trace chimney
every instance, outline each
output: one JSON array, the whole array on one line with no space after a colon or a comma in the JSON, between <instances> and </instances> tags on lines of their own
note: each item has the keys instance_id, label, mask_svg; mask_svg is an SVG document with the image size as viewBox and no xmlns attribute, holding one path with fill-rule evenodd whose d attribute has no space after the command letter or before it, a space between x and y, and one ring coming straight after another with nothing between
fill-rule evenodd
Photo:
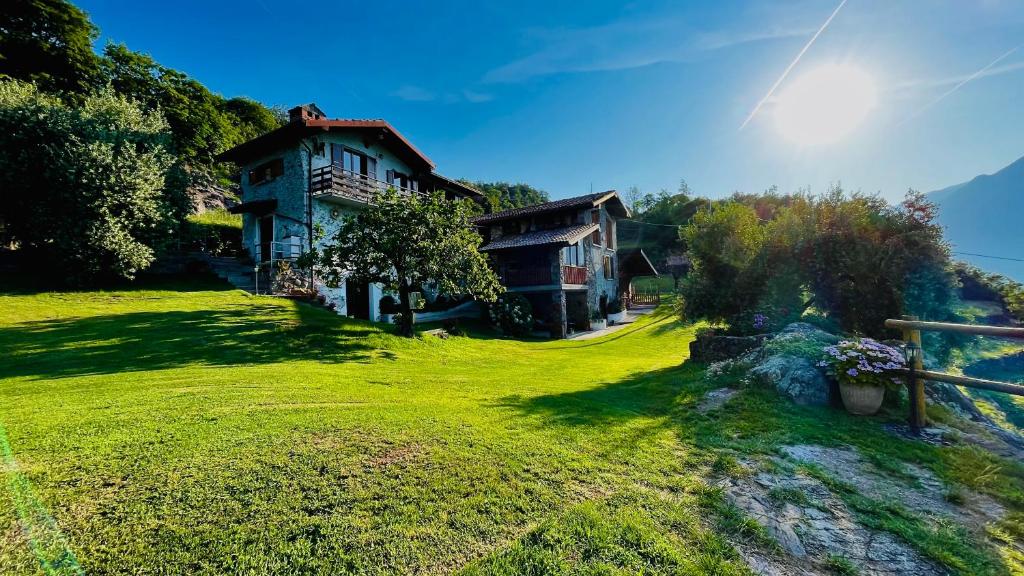
<instances>
[{"instance_id":1,"label":"chimney","mask_svg":"<svg viewBox=\"0 0 1024 576\"><path fill-rule=\"evenodd\" d=\"M317 120L325 118L323 112L317 107L315 103L311 103L306 105L301 105L293 108L288 111L290 122L302 122L308 120Z\"/></svg>"}]
</instances>

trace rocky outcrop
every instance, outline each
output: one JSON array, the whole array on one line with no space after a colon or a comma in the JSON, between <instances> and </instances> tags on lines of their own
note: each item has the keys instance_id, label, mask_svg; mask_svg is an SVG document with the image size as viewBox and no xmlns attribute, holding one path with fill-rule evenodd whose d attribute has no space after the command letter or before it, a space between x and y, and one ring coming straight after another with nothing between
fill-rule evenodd
<instances>
[{"instance_id":1,"label":"rocky outcrop","mask_svg":"<svg viewBox=\"0 0 1024 576\"><path fill-rule=\"evenodd\" d=\"M826 375L813 360L796 356L781 355L769 357L750 370L749 374L753 381L769 386L773 386L781 393L800 405L829 405L831 398L830 393L831 387Z\"/></svg>"},{"instance_id":2,"label":"rocky outcrop","mask_svg":"<svg viewBox=\"0 0 1024 576\"><path fill-rule=\"evenodd\" d=\"M754 365L748 373L754 382L774 387L781 393L800 405L827 405L834 401L836 390L824 370L817 365L821 350L826 346L838 342L838 337L807 323L791 323L749 356Z\"/></svg>"}]
</instances>

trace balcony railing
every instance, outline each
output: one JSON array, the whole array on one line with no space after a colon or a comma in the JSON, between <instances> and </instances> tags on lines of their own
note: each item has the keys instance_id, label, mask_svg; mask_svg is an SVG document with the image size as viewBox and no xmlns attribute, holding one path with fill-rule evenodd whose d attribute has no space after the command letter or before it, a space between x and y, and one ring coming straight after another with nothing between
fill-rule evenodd
<instances>
[{"instance_id":1,"label":"balcony railing","mask_svg":"<svg viewBox=\"0 0 1024 576\"><path fill-rule=\"evenodd\" d=\"M552 279L551 267L530 267L528 268L511 268L506 270L503 279L504 286L513 287L549 285L556 283Z\"/></svg>"},{"instance_id":2,"label":"balcony railing","mask_svg":"<svg viewBox=\"0 0 1024 576\"><path fill-rule=\"evenodd\" d=\"M389 188L394 188L401 194L414 194L419 192L379 180L375 178L350 171L337 164L333 164L319 168L314 169L310 177L310 191L315 196L332 196L362 204L369 204L375 195Z\"/></svg>"},{"instance_id":3,"label":"balcony railing","mask_svg":"<svg viewBox=\"0 0 1024 576\"><path fill-rule=\"evenodd\" d=\"M588 270L586 267L578 266L562 266L562 273L563 283L566 284L582 285L587 283Z\"/></svg>"}]
</instances>

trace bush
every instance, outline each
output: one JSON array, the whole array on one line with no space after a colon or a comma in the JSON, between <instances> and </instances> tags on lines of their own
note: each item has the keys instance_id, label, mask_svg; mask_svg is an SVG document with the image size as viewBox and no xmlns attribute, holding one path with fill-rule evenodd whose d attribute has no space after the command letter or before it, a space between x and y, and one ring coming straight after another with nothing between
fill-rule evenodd
<instances>
[{"instance_id":1,"label":"bush","mask_svg":"<svg viewBox=\"0 0 1024 576\"><path fill-rule=\"evenodd\" d=\"M893 371L906 367L906 362L901 351L870 339L866 338L858 341L843 341L823 349L826 354L825 360L820 361L819 366L824 367L842 384L891 387L900 383L899 379L893 376Z\"/></svg>"},{"instance_id":2,"label":"bush","mask_svg":"<svg viewBox=\"0 0 1024 576\"><path fill-rule=\"evenodd\" d=\"M134 102L106 91L87 97L81 106L71 106L56 98L39 93L33 85L9 80L0 82L0 162L0 188L5 196L0 206L0 218L5 224L5 232L27 249L39 254L38 260L60 274L63 281L80 283L109 277L130 279L153 262L155 244L173 231L172 207L164 195L165 177L174 160L169 151L169 132L164 118L157 112L145 112Z\"/></svg>"},{"instance_id":3,"label":"bush","mask_svg":"<svg viewBox=\"0 0 1024 576\"><path fill-rule=\"evenodd\" d=\"M613 299L607 306L607 312L610 314L617 314L623 312L623 307L621 301L618 299Z\"/></svg>"},{"instance_id":4,"label":"bush","mask_svg":"<svg viewBox=\"0 0 1024 576\"><path fill-rule=\"evenodd\" d=\"M529 333L533 325L532 309L528 300L520 294L512 293L503 293L489 308L489 318L491 323L497 326L506 334L514 336L523 336Z\"/></svg>"},{"instance_id":5,"label":"bush","mask_svg":"<svg viewBox=\"0 0 1024 576\"><path fill-rule=\"evenodd\" d=\"M394 297L390 295L384 295L379 301L379 309L382 314L396 314L398 311L398 306Z\"/></svg>"},{"instance_id":6,"label":"bush","mask_svg":"<svg viewBox=\"0 0 1024 576\"><path fill-rule=\"evenodd\" d=\"M921 194L910 190L900 206L891 206L876 196L848 195L838 187L821 197L791 195L772 212L770 221L760 219L756 210L744 203L756 203L757 197L734 200L710 209L701 209L680 233L688 246L693 269L682 285L683 317L693 321L702 318L715 322L727 322L733 334L746 334L777 329L802 317L812 307L845 331L880 338L885 336L884 320L906 314L937 321L954 320L956 278L950 272L949 248L942 237L942 230L934 221L936 208Z\"/></svg>"}]
</instances>

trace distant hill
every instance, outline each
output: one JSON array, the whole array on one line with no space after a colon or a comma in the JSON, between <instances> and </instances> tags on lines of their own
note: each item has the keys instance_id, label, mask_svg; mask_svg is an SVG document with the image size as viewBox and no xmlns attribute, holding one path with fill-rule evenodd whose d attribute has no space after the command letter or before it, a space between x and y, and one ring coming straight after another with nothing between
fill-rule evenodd
<instances>
[{"instance_id":1,"label":"distant hill","mask_svg":"<svg viewBox=\"0 0 1024 576\"><path fill-rule=\"evenodd\" d=\"M947 238L953 243L955 251L976 253L1024 259L1024 156L994 174L978 176L969 181L932 192L929 196L940 206L939 220L946 228ZM965 260L986 271L999 273L1019 281L1024 281L1024 263L956 254L956 258Z\"/></svg>"}]
</instances>

